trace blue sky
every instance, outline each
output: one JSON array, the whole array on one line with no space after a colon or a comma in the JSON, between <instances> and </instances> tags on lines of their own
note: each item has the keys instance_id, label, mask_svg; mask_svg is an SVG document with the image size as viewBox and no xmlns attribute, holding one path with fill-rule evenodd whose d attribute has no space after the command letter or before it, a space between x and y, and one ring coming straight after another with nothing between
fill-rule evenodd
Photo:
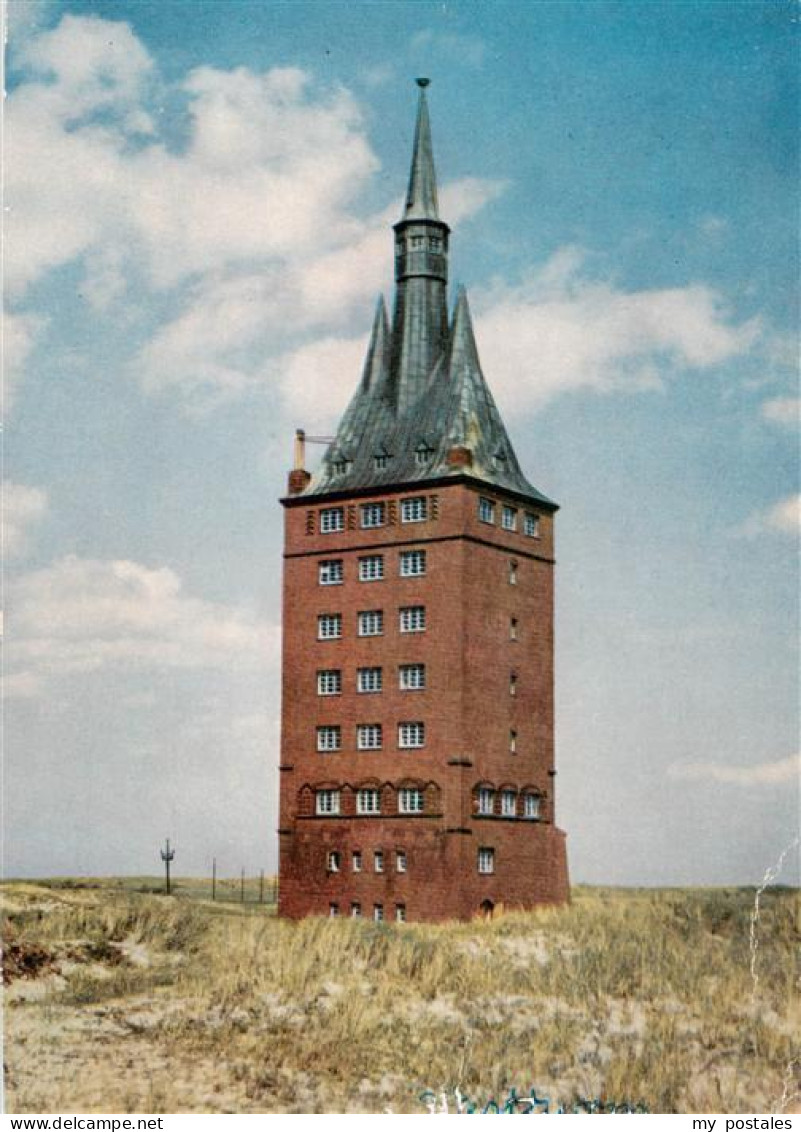
<instances>
[{"instance_id":1,"label":"blue sky","mask_svg":"<svg viewBox=\"0 0 801 1132\"><path fill-rule=\"evenodd\" d=\"M427 74L443 215L453 228L452 279L469 287L483 364L529 478L558 501L558 803L575 881L640 884L757 882L793 836L798 816L798 390L794 373L797 287L797 14L791 4L643 3L66 3L11 3L6 172L6 535L9 620L5 870L12 875L154 871L164 835L178 844L178 871L271 869L275 862L281 507L294 427L330 431L357 381L376 294L391 295L392 235L408 170L417 75Z\"/></svg>"}]
</instances>

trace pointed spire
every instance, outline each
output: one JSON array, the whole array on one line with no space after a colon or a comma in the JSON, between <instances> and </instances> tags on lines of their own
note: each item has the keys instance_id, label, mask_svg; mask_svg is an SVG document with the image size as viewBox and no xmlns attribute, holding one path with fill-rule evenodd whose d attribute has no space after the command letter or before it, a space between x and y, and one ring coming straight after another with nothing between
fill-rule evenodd
<instances>
[{"instance_id":1,"label":"pointed spire","mask_svg":"<svg viewBox=\"0 0 801 1132\"><path fill-rule=\"evenodd\" d=\"M466 370L481 372L481 368L473 329L472 320L465 288L460 286L452 323L448 353L449 371Z\"/></svg>"},{"instance_id":2,"label":"pointed spire","mask_svg":"<svg viewBox=\"0 0 801 1132\"><path fill-rule=\"evenodd\" d=\"M411 169L405 209L403 219L439 219L435 170L428 110L425 89L431 81L426 78L420 78L416 80L420 91Z\"/></svg>"},{"instance_id":3,"label":"pointed spire","mask_svg":"<svg viewBox=\"0 0 801 1132\"><path fill-rule=\"evenodd\" d=\"M361 389L365 392L375 390L380 384L386 373L389 343L389 328L386 308L382 294L378 300L362 376Z\"/></svg>"}]
</instances>

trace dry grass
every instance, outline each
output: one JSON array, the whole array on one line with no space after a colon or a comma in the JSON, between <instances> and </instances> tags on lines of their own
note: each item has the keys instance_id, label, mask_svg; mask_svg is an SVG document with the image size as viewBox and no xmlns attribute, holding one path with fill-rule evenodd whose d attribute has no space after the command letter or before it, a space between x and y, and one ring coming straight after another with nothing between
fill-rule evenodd
<instances>
[{"instance_id":1,"label":"dry grass","mask_svg":"<svg viewBox=\"0 0 801 1132\"><path fill-rule=\"evenodd\" d=\"M97 887L84 889L15 883L3 887L13 952L37 949L36 970L11 982L7 995L7 1104L10 1111L162 1112L423 1112L419 1095L427 1088L465 1093L479 1101L532 1087L569 1105L576 1096L640 1103L654 1112L794 1112L791 1066L799 1018L794 948L798 938L797 896L788 890L764 893L759 931L759 997L752 998L748 928L754 893L747 890L634 891L578 889L571 907L505 915L490 923L434 926L315 920L292 924L276 920L263 905L227 906Z\"/></svg>"}]
</instances>

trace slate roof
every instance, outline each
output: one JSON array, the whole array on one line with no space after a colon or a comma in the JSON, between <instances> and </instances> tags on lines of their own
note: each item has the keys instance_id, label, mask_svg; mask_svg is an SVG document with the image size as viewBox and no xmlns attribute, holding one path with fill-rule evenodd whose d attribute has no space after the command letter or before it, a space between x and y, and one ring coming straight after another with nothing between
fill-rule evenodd
<instances>
[{"instance_id":1,"label":"slate roof","mask_svg":"<svg viewBox=\"0 0 801 1132\"><path fill-rule=\"evenodd\" d=\"M317 471L299 498L456 478L470 478L525 497L550 508L557 507L525 478L481 368L466 293L461 289L452 317L422 389L411 398L398 398L398 388L407 376L397 368L405 364L391 344L402 336L397 325L390 331L383 297L378 302L362 378ZM424 80L417 80L421 86L409 187L401 227L407 221L438 220L436 185ZM447 456L453 448L468 448L472 461L469 467L451 464ZM433 310L434 303L443 303L446 284L443 279L440 294L432 294L431 326L442 320L442 312ZM415 279L414 283L434 292L434 281ZM396 319L404 317L405 303L396 303Z\"/></svg>"}]
</instances>

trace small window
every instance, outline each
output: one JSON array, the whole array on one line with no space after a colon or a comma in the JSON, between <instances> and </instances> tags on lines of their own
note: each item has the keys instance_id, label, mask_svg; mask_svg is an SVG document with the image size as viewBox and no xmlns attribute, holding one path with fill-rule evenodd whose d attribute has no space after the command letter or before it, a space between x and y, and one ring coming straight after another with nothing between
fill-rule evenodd
<instances>
[{"instance_id":1,"label":"small window","mask_svg":"<svg viewBox=\"0 0 801 1132\"><path fill-rule=\"evenodd\" d=\"M384 560L383 555L372 555L365 557L359 558L359 581L364 582L384 579Z\"/></svg>"},{"instance_id":2,"label":"small window","mask_svg":"<svg viewBox=\"0 0 801 1132\"><path fill-rule=\"evenodd\" d=\"M423 248L425 241L425 237L419 235L415 235L411 237L411 246L415 248Z\"/></svg>"},{"instance_id":3,"label":"small window","mask_svg":"<svg viewBox=\"0 0 801 1132\"><path fill-rule=\"evenodd\" d=\"M355 849L352 853L352 871L359 874L362 870L362 852Z\"/></svg>"},{"instance_id":4,"label":"small window","mask_svg":"<svg viewBox=\"0 0 801 1132\"><path fill-rule=\"evenodd\" d=\"M517 745L518 735L516 730L511 729L509 733L509 749L510 753L515 754L517 753Z\"/></svg>"},{"instance_id":5,"label":"small window","mask_svg":"<svg viewBox=\"0 0 801 1132\"><path fill-rule=\"evenodd\" d=\"M400 609L400 632L405 633L420 632L425 631L426 625L426 611L424 606L416 606L412 607L405 607Z\"/></svg>"},{"instance_id":6,"label":"small window","mask_svg":"<svg viewBox=\"0 0 801 1132\"><path fill-rule=\"evenodd\" d=\"M423 790L416 788L402 788L399 792L399 812L405 814L422 813L424 808L424 803Z\"/></svg>"},{"instance_id":7,"label":"small window","mask_svg":"<svg viewBox=\"0 0 801 1132\"><path fill-rule=\"evenodd\" d=\"M378 850L374 852L374 871L377 873L383 873L384 869L384 858L383 851Z\"/></svg>"},{"instance_id":8,"label":"small window","mask_svg":"<svg viewBox=\"0 0 801 1132\"><path fill-rule=\"evenodd\" d=\"M363 611L358 613L358 635L361 637L383 635L383 612L379 610L376 611Z\"/></svg>"},{"instance_id":9,"label":"small window","mask_svg":"<svg viewBox=\"0 0 801 1132\"><path fill-rule=\"evenodd\" d=\"M399 675L399 685L401 690L421 690L425 688L426 684L426 669L424 664L408 664L400 666Z\"/></svg>"},{"instance_id":10,"label":"small window","mask_svg":"<svg viewBox=\"0 0 801 1132\"><path fill-rule=\"evenodd\" d=\"M388 466L389 458L388 454L381 453L374 456L373 460L375 471L385 470Z\"/></svg>"},{"instance_id":11,"label":"small window","mask_svg":"<svg viewBox=\"0 0 801 1132\"><path fill-rule=\"evenodd\" d=\"M360 693L377 693L382 691L383 676L381 667L371 667L357 669L357 691Z\"/></svg>"},{"instance_id":12,"label":"small window","mask_svg":"<svg viewBox=\"0 0 801 1132\"><path fill-rule=\"evenodd\" d=\"M330 465L333 476L340 477L346 474L348 470L350 462L346 459L343 458L332 461Z\"/></svg>"},{"instance_id":13,"label":"small window","mask_svg":"<svg viewBox=\"0 0 801 1132\"><path fill-rule=\"evenodd\" d=\"M505 452L501 451L498 451L493 458L494 465L496 469L502 472L506 470L508 458Z\"/></svg>"},{"instance_id":14,"label":"small window","mask_svg":"<svg viewBox=\"0 0 801 1132\"><path fill-rule=\"evenodd\" d=\"M402 923L406 922L406 908L405 904L396 904L395 909L395 918L396 922Z\"/></svg>"},{"instance_id":15,"label":"small window","mask_svg":"<svg viewBox=\"0 0 801 1132\"><path fill-rule=\"evenodd\" d=\"M362 914L362 908L360 902L352 902L350 908L350 912L351 918L361 918Z\"/></svg>"},{"instance_id":16,"label":"small window","mask_svg":"<svg viewBox=\"0 0 801 1132\"><path fill-rule=\"evenodd\" d=\"M482 847L478 849L478 872L484 875L493 874L495 871L495 849Z\"/></svg>"},{"instance_id":17,"label":"small window","mask_svg":"<svg viewBox=\"0 0 801 1132\"><path fill-rule=\"evenodd\" d=\"M491 500L485 497L480 497L478 504L478 514L479 520L485 523L494 524L495 520L495 503Z\"/></svg>"},{"instance_id":18,"label":"small window","mask_svg":"<svg viewBox=\"0 0 801 1132\"><path fill-rule=\"evenodd\" d=\"M401 551L400 558L400 576L405 577L416 577L425 575L426 571L426 551L422 550Z\"/></svg>"},{"instance_id":19,"label":"small window","mask_svg":"<svg viewBox=\"0 0 801 1132\"><path fill-rule=\"evenodd\" d=\"M357 748L360 750L375 750L382 748L382 728L381 724L359 724L357 727Z\"/></svg>"},{"instance_id":20,"label":"small window","mask_svg":"<svg viewBox=\"0 0 801 1132\"><path fill-rule=\"evenodd\" d=\"M401 500L401 523L409 523L425 521L427 517L427 499L423 496L419 496Z\"/></svg>"},{"instance_id":21,"label":"small window","mask_svg":"<svg viewBox=\"0 0 801 1132\"><path fill-rule=\"evenodd\" d=\"M331 873L336 873L340 871L341 865L341 854L337 851L330 851L327 853L326 864L327 871Z\"/></svg>"},{"instance_id":22,"label":"small window","mask_svg":"<svg viewBox=\"0 0 801 1132\"><path fill-rule=\"evenodd\" d=\"M385 504L381 502L362 504L360 509L361 523L361 527L365 529L375 528L384 525L385 521Z\"/></svg>"},{"instance_id":23,"label":"small window","mask_svg":"<svg viewBox=\"0 0 801 1132\"><path fill-rule=\"evenodd\" d=\"M511 673L509 681L509 692L510 696L516 696L517 694L518 679L516 673Z\"/></svg>"},{"instance_id":24,"label":"small window","mask_svg":"<svg viewBox=\"0 0 801 1132\"><path fill-rule=\"evenodd\" d=\"M342 618L341 614L323 614L318 617L318 639L322 640L342 638Z\"/></svg>"},{"instance_id":25,"label":"small window","mask_svg":"<svg viewBox=\"0 0 801 1132\"><path fill-rule=\"evenodd\" d=\"M341 727L338 725L317 726L317 750L320 752L326 752L337 751L341 749Z\"/></svg>"},{"instance_id":26,"label":"small window","mask_svg":"<svg viewBox=\"0 0 801 1132\"><path fill-rule=\"evenodd\" d=\"M320 529L321 533L330 533L344 530L344 508L340 507L330 508L322 509L320 513Z\"/></svg>"},{"instance_id":27,"label":"small window","mask_svg":"<svg viewBox=\"0 0 801 1132\"><path fill-rule=\"evenodd\" d=\"M333 902L329 904L329 917L334 918L338 917L339 913L339 905Z\"/></svg>"},{"instance_id":28,"label":"small window","mask_svg":"<svg viewBox=\"0 0 801 1132\"><path fill-rule=\"evenodd\" d=\"M344 566L342 558L335 560L322 560L319 564L319 585L331 585L342 584L344 577Z\"/></svg>"},{"instance_id":29,"label":"small window","mask_svg":"<svg viewBox=\"0 0 801 1132\"><path fill-rule=\"evenodd\" d=\"M511 617L509 627L509 639L513 641L518 641L518 619L514 617Z\"/></svg>"},{"instance_id":30,"label":"small window","mask_svg":"<svg viewBox=\"0 0 801 1132\"><path fill-rule=\"evenodd\" d=\"M494 790L487 788L481 788L478 792L478 813L482 815L492 815L494 811Z\"/></svg>"},{"instance_id":31,"label":"small window","mask_svg":"<svg viewBox=\"0 0 801 1132\"><path fill-rule=\"evenodd\" d=\"M501 812L504 817L512 817L516 816L516 795L514 791L503 791L501 795Z\"/></svg>"},{"instance_id":32,"label":"small window","mask_svg":"<svg viewBox=\"0 0 801 1132\"><path fill-rule=\"evenodd\" d=\"M375 904L373 907L373 917L374 921L379 922L384 921L384 914L383 905L379 904Z\"/></svg>"},{"instance_id":33,"label":"small window","mask_svg":"<svg viewBox=\"0 0 801 1132\"><path fill-rule=\"evenodd\" d=\"M376 814L380 813L380 793L378 789L361 789L357 791L357 813L364 815Z\"/></svg>"},{"instance_id":34,"label":"small window","mask_svg":"<svg viewBox=\"0 0 801 1132\"><path fill-rule=\"evenodd\" d=\"M429 246L431 250L438 251L441 249L442 243L441 237L437 236L429 236Z\"/></svg>"},{"instance_id":35,"label":"small window","mask_svg":"<svg viewBox=\"0 0 801 1132\"><path fill-rule=\"evenodd\" d=\"M415 461L418 466L426 466L430 461L434 454L434 450L424 445L419 445L415 451Z\"/></svg>"},{"instance_id":36,"label":"small window","mask_svg":"<svg viewBox=\"0 0 801 1132\"><path fill-rule=\"evenodd\" d=\"M400 749L413 749L425 747L425 724L422 722L403 722L398 725L398 740Z\"/></svg>"},{"instance_id":37,"label":"small window","mask_svg":"<svg viewBox=\"0 0 801 1132\"><path fill-rule=\"evenodd\" d=\"M528 819L537 819L540 817L541 805L541 800L539 796L534 794L526 794L524 798L524 816Z\"/></svg>"},{"instance_id":38,"label":"small window","mask_svg":"<svg viewBox=\"0 0 801 1132\"><path fill-rule=\"evenodd\" d=\"M407 873L407 859L406 852L401 850L397 850L395 856L396 871L399 873Z\"/></svg>"},{"instance_id":39,"label":"small window","mask_svg":"<svg viewBox=\"0 0 801 1132\"><path fill-rule=\"evenodd\" d=\"M513 531L517 530L517 510L511 506L504 505L502 509L502 528L506 530Z\"/></svg>"},{"instance_id":40,"label":"small window","mask_svg":"<svg viewBox=\"0 0 801 1132\"><path fill-rule=\"evenodd\" d=\"M317 814L339 814L339 790L317 790Z\"/></svg>"},{"instance_id":41,"label":"small window","mask_svg":"<svg viewBox=\"0 0 801 1132\"><path fill-rule=\"evenodd\" d=\"M524 524L523 528L525 536L536 538L540 536L540 521L539 516L533 513L527 512L524 515Z\"/></svg>"},{"instance_id":42,"label":"small window","mask_svg":"<svg viewBox=\"0 0 801 1132\"><path fill-rule=\"evenodd\" d=\"M508 573L508 580L510 585L516 585L518 581L518 566L515 560L509 562Z\"/></svg>"},{"instance_id":43,"label":"small window","mask_svg":"<svg viewBox=\"0 0 801 1132\"><path fill-rule=\"evenodd\" d=\"M319 670L317 673L317 692L319 696L324 696L337 695L341 693L342 685L341 670Z\"/></svg>"}]
</instances>

